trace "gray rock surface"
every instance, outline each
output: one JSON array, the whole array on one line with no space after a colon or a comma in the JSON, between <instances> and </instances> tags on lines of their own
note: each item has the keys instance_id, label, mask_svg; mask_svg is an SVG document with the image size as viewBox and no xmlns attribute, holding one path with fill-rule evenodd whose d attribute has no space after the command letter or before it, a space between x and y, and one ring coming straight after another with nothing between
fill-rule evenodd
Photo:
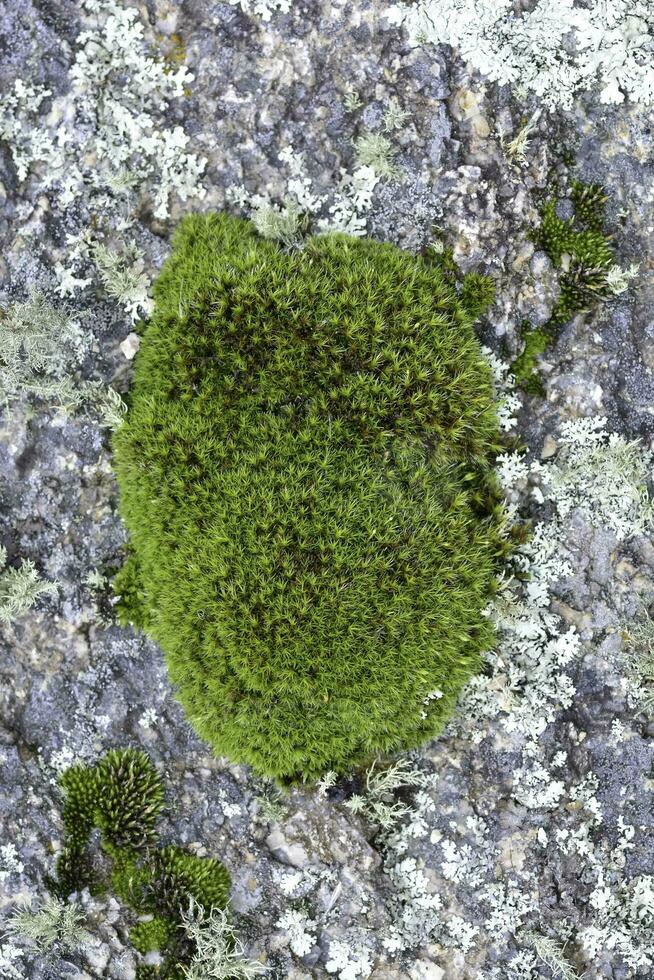
<instances>
[{"instance_id":1,"label":"gray rock surface","mask_svg":"<svg viewBox=\"0 0 654 980\"><path fill-rule=\"evenodd\" d=\"M537 762L562 789L554 804L529 806L516 779L524 746L492 718L481 733L462 719L410 760L431 781L393 794L410 811L388 835L344 805L358 784L346 781L325 792L311 786L289 793L281 820L269 822L260 802L268 790L250 771L217 758L195 737L175 699L159 649L144 636L114 624L109 594L84 583L94 569L107 574L120 565L126 535L119 518L108 435L95 421L21 396L4 415L0 438L1 536L12 564L27 557L60 588L3 632L0 659L0 821L3 844L18 855L0 849L1 905L7 914L19 900L41 900L62 839L58 771L117 746L143 747L166 782L167 804L162 836L223 860L233 876L233 915L246 951L279 978L372 977L378 980L457 980L558 976L528 942L527 929L556 940L572 970L599 978L652 977L652 961L603 944L591 956L581 934L599 922L598 866L617 903L612 935L620 922L638 950L654 943L654 894L635 905L629 883L654 875L653 722L629 697L621 630L654 595L654 549L644 538L623 542L575 514L566 525L564 546L573 573L558 585L555 611L582 636L582 655L561 671L572 678L577 693L543 728ZM508 161L497 132L515 134L533 109L470 72L450 49L412 48L375 3L302 3L264 21L224 2L148 0L137 7L149 43L180 43L193 79L188 97L170 101L164 124L184 127L191 151L207 158L202 201L171 199L170 219L154 218L146 180L125 233L112 216L106 240L135 239L151 279L165 258L176 219L194 207L239 209L233 189L284 199L291 174L278 157L291 144L328 213L342 169L354 171L353 139L367 128L379 129L390 98L410 113L400 129L391 133L398 178L378 182L366 217L369 234L415 251L440 235L461 269L488 272L497 284L496 300L479 327L485 344L509 359L518 352L520 321L546 322L559 293L550 261L529 239L554 172L564 175L563 150L573 149L578 177L603 183L608 193L607 219L620 265L640 262L640 273L627 292L566 326L542 362L546 396L524 397L516 431L535 457L550 455L563 418L606 414L610 429L650 443L654 435L653 148L652 115L641 108L600 106L589 96L571 112L540 116L522 164ZM19 181L9 145L0 141L0 281L5 305L23 298L35 282L58 303L56 265L66 259L67 237L82 234L94 219L93 190L62 209L36 164L27 180ZM17 0L0 11L1 80L44 84L67 105L82 10L74 3L43 4ZM113 900L81 896L95 938L91 946L53 961L34 956L25 943L19 976L131 980L137 958L127 939L128 914ZM133 324L96 280L66 301L79 312L92 339L80 373L128 391L135 348ZM280 919L297 912L310 939L307 953ZM360 109L346 107L351 92L359 94Z\"/></svg>"}]
</instances>

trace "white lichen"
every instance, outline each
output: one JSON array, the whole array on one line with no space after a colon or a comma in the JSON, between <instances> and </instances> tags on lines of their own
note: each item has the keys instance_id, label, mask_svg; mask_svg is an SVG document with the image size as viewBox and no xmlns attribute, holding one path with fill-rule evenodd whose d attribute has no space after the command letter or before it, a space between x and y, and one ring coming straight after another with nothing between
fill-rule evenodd
<instances>
[{"instance_id":1,"label":"white lichen","mask_svg":"<svg viewBox=\"0 0 654 980\"><path fill-rule=\"evenodd\" d=\"M288 909L277 920L276 927L286 933L290 948L295 955L299 957L305 956L314 948L316 941L313 931L318 923L312 919L304 912L298 909Z\"/></svg>"},{"instance_id":2,"label":"white lichen","mask_svg":"<svg viewBox=\"0 0 654 980\"><path fill-rule=\"evenodd\" d=\"M264 237L278 240L286 247L300 247L305 231L338 232L361 237L367 232L367 216L372 206L374 191L380 181L390 176L392 167L387 148L391 145L382 134L374 134L378 153L373 153L374 147L364 144L372 155L373 163L356 165L352 173L341 167L339 180L334 191L328 195L319 195L314 192L312 179L306 174L304 158L289 145L283 148L277 157L286 171L285 192L281 200L275 201L266 193L253 193L241 185L230 188L229 197L234 203L248 211L258 230ZM385 141L380 150L379 140Z\"/></svg>"},{"instance_id":3,"label":"white lichen","mask_svg":"<svg viewBox=\"0 0 654 980\"><path fill-rule=\"evenodd\" d=\"M516 389L515 380L510 371L510 366L487 347L482 347L482 352L490 366L493 377L498 418L501 430L508 432L515 428L517 424L517 416L522 404L521 399Z\"/></svg>"},{"instance_id":4,"label":"white lichen","mask_svg":"<svg viewBox=\"0 0 654 980\"><path fill-rule=\"evenodd\" d=\"M633 263L627 268L623 268L616 264L613 265L607 270L605 278L607 289L614 295L620 295L627 291L631 282L638 277L640 267L638 263Z\"/></svg>"},{"instance_id":5,"label":"white lichen","mask_svg":"<svg viewBox=\"0 0 654 980\"><path fill-rule=\"evenodd\" d=\"M47 89L30 87L19 79L6 97L0 110L0 138L5 140L11 152L19 181L31 175L48 194L52 207L63 211L81 199L93 214L112 215L125 226L134 222L139 189L147 190L156 219L168 218L173 194L184 201L192 197L201 198L205 192L200 182L206 161L188 149L189 138L181 127L166 128L164 114L174 101L184 97L192 77L188 70L157 55L147 44L144 26L135 8L122 6L114 0L82 0L80 7L83 28L76 39L74 60L69 73L72 88L67 95L52 98L50 115L43 113L43 103L53 95Z\"/></svg>"},{"instance_id":6,"label":"white lichen","mask_svg":"<svg viewBox=\"0 0 654 980\"><path fill-rule=\"evenodd\" d=\"M227 0L233 6L238 6L247 15L257 17L265 22L269 21L275 12L286 13L290 11L292 0Z\"/></svg>"},{"instance_id":7,"label":"white lichen","mask_svg":"<svg viewBox=\"0 0 654 980\"><path fill-rule=\"evenodd\" d=\"M360 947L356 948L353 944L339 940L330 940L328 956L325 967L328 974L338 974L338 980L358 980L358 978L367 978L372 974L373 962L369 951Z\"/></svg>"},{"instance_id":8,"label":"white lichen","mask_svg":"<svg viewBox=\"0 0 654 980\"><path fill-rule=\"evenodd\" d=\"M554 465L531 467L540 473L549 498L555 503L559 515L565 519L575 508L591 523L612 529L619 541L644 533L652 526L654 508L647 489L654 470L654 454L643 446L640 440L629 440L620 435L606 432L606 419L602 417L576 419L562 423L559 440L559 448Z\"/></svg>"},{"instance_id":9,"label":"white lichen","mask_svg":"<svg viewBox=\"0 0 654 980\"><path fill-rule=\"evenodd\" d=\"M537 0L527 9L517 9L512 0L419 0L414 4L395 4L387 10L390 25L404 25L412 42L417 45L428 43L450 45L459 52L468 65L493 82L510 85L519 97L531 95L546 109L570 108L578 94L598 89L601 103L620 103L628 99L646 105L654 103L654 14L649 0L589 0L583 5L572 0Z\"/></svg>"},{"instance_id":10,"label":"white lichen","mask_svg":"<svg viewBox=\"0 0 654 980\"><path fill-rule=\"evenodd\" d=\"M5 980L25 980L25 974L21 966L21 971L17 968L16 963L23 958L23 950L8 943L0 944L0 976Z\"/></svg>"},{"instance_id":11,"label":"white lichen","mask_svg":"<svg viewBox=\"0 0 654 980\"><path fill-rule=\"evenodd\" d=\"M0 845L0 882L6 881L9 877L21 875L24 870L24 864L20 859L15 844L11 843Z\"/></svg>"}]
</instances>

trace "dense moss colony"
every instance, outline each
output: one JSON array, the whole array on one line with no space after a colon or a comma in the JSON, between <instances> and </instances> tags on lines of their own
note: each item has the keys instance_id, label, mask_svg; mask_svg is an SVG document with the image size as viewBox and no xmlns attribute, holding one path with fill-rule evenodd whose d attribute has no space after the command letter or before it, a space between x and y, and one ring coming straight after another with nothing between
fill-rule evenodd
<instances>
[{"instance_id":1,"label":"dense moss colony","mask_svg":"<svg viewBox=\"0 0 654 980\"><path fill-rule=\"evenodd\" d=\"M164 648L172 677L192 723L217 751L280 779L310 778L330 768L341 771L374 754L414 745L436 732L493 636L483 613L506 542L491 464L498 436L491 376L470 326L488 282L471 280L459 295L438 266L389 246L336 234L316 237L291 253L258 237L249 223L217 214L188 217L177 232L172 253L155 287L155 311L142 339L128 420L115 436L115 461L133 553L115 584L127 616L150 631Z\"/></svg>"}]
</instances>

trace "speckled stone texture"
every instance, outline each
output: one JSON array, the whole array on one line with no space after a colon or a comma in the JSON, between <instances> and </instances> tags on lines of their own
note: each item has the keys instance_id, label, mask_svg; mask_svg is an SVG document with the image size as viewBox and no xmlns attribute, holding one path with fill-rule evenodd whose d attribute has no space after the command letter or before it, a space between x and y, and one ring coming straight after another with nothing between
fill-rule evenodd
<instances>
[{"instance_id":1,"label":"speckled stone texture","mask_svg":"<svg viewBox=\"0 0 654 980\"><path fill-rule=\"evenodd\" d=\"M311 786L290 792L281 821L268 823L258 801L269 791L250 771L215 758L194 735L175 700L160 652L147 638L112 622L111 601L83 582L95 568L109 574L122 561L125 533L118 515L108 434L87 418L68 417L23 398L4 414L0 438L1 536L12 562L28 556L60 590L3 632L0 659L0 817L2 844L14 843L23 868L0 877L5 912L21 899L41 900L63 836L56 770L117 746L139 746L149 753L166 784L167 804L162 837L224 860L233 877L233 915L247 954L269 965L271 978L373 977L377 980L450 980L513 976L507 964L522 946L513 929L491 939L478 887L460 885L443 873L442 837L470 846L484 882L517 882L534 906L523 921L549 935L565 917L579 930L593 921L587 869L580 855L542 846L537 835L577 827L575 806L566 796L558 809L529 809L515 799L516 748L493 724L480 742L457 726L413 757L419 769L437 774L427 836L408 838L403 858L416 860L442 903L440 927L413 947L393 952L381 943L403 907L401 889L388 874L387 852L374 829L342 805L360 778L322 794ZM264 22L227 3L193 0L177 4L152 1L138 6L149 37L179 35L193 80L189 97L171 108L169 123L183 125L194 151L207 158L204 201L175 202L170 222L155 221L145 195L130 235L144 252L150 277L162 264L176 220L192 207L237 209L226 192L235 185L282 200L286 187L277 154L290 144L302 154L315 194L333 196L340 169L353 167L352 141L365 127L378 128L391 96L410 113L401 130L391 135L400 177L379 183L368 218L369 234L415 251L441 235L461 269L488 272L497 284L497 299L479 327L484 342L508 359L518 352L520 322L546 322L559 292L551 264L528 237L554 173L564 174L563 150L574 152L577 176L607 187L607 221L621 266L640 262L639 276L626 293L567 325L542 362L546 396L524 398L517 433L537 457L564 418L590 414L608 415L610 428L649 443L654 435L654 220L654 141L651 112L599 105L589 96L571 112L540 116L523 166L507 161L497 131L515 134L534 109L471 73L450 49L411 48L401 33L384 25L383 4L306 1ZM654 548L645 539L624 543L575 517L566 543L575 573L560 587L556 611L582 634L585 655L570 667L578 694L543 735L543 759L567 752L562 778L568 787L594 771L604 824L593 832L598 850L615 845L619 817L638 828L633 847L624 853L628 875L654 875L653 722L629 706L620 673L620 629L654 593ZM0 143L0 286L5 306L38 282L54 296L54 264L66 256L66 236L84 229L88 217L82 200L61 216L33 178L19 185L7 147ZM79 23L76 3L17 0L0 10L1 82L21 77L64 93ZM26 953L19 966L25 977L132 980L137 957L127 939L128 914L113 900L81 895L95 939L86 950L49 960ZM132 367L120 347L133 326L96 284L73 300L95 338L82 371L128 392ZM314 923L312 950L298 957L277 921L291 907ZM654 966L634 970L608 949L593 962L593 978L652 977ZM368 966L330 967L330 943L338 940L367 953ZM457 914L480 930L468 951L443 926ZM476 842L465 817L483 817L489 844ZM588 966L573 936L567 953L580 975ZM362 108L349 112L343 101L351 89L360 96ZM627 733L619 743L610 734L615 718ZM535 976L557 976L541 964Z\"/></svg>"}]
</instances>

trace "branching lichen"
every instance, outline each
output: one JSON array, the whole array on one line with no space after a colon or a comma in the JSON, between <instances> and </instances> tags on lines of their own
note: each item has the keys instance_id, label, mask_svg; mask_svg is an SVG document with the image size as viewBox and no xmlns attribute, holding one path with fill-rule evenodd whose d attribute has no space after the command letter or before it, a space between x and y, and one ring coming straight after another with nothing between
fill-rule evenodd
<instances>
[{"instance_id":1,"label":"branching lichen","mask_svg":"<svg viewBox=\"0 0 654 980\"><path fill-rule=\"evenodd\" d=\"M399 172L393 158L393 147L391 141L382 133L367 131L355 139L356 168L370 167L379 178L391 179L397 176Z\"/></svg>"},{"instance_id":2,"label":"branching lichen","mask_svg":"<svg viewBox=\"0 0 654 980\"><path fill-rule=\"evenodd\" d=\"M20 391L70 407L79 405L81 398L70 376L80 364L89 347L89 338L84 332L78 319L65 310L53 307L42 292L34 290L26 301L13 303L0 318L0 396L7 405Z\"/></svg>"},{"instance_id":3,"label":"branching lichen","mask_svg":"<svg viewBox=\"0 0 654 980\"><path fill-rule=\"evenodd\" d=\"M400 759L384 768L379 768L375 762L366 772L363 792L351 795L343 805L353 813L363 816L372 824L386 832L396 825L399 820L410 812L409 806L395 799L394 795L398 789L409 787L424 787L430 785L431 781L429 775L415 768L408 760Z\"/></svg>"},{"instance_id":4,"label":"branching lichen","mask_svg":"<svg viewBox=\"0 0 654 980\"><path fill-rule=\"evenodd\" d=\"M251 220L261 236L267 239L276 240L288 248L299 246L301 239L301 224L302 216L299 206L295 200L291 200L278 205L266 200L259 203L254 203L251 212Z\"/></svg>"},{"instance_id":5,"label":"branching lichen","mask_svg":"<svg viewBox=\"0 0 654 980\"><path fill-rule=\"evenodd\" d=\"M537 128L537 124L541 114L541 110L536 110L519 129L515 136L511 139L506 138L501 128L498 128L498 134L500 138L500 142L505 155L511 164L518 166L524 165L527 161L527 151L531 137Z\"/></svg>"},{"instance_id":6,"label":"branching lichen","mask_svg":"<svg viewBox=\"0 0 654 980\"><path fill-rule=\"evenodd\" d=\"M226 913L221 908L214 908L208 911L191 898L188 909L181 912L181 926L194 947L193 957L188 964L182 965L183 976L188 980L247 980L267 974L267 969L260 962L246 958L241 944L237 938Z\"/></svg>"},{"instance_id":7,"label":"branching lichen","mask_svg":"<svg viewBox=\"0 0 654 980\"><path fill-rule=\"evenodd\" d=\"M126 407L117 391L97 380L83 381L77 377L80 365L91 347L91 336L83 331L80 322L65 309L54 307L39 290L34 290L26 301L11 304L0 318L0 339L2 346L0 353L0 399L7 407L22 394L50 403L67 412L82 410L96 418L99 424L114 429L121 424Z\"/></svg>"},{"instance_id":8,"label":"branching lichen","mask_svg":"<svg viewBox=\"0 0 654 980\"><path fill-rule=\"evenodd\" d=\"M58 583L43 581L40 577L33 562L29 559L23 559L19 567L7 567L7 553L5 548L0 545L0 623L8 624L20 617L33 607L41 596L56 593Z\"/></svg>"},{"instance_id":9,"label":"branching lichen","mask_svg":"<svg viewBox=\"0 0 654 980\"><path fill-rule=\"evenodd\" d=\"M627 655L627 673L630 684L630 693L637 707L645 711L650 715L654 714L654 622L648 613L641 621L627 623L623 629Z\"/></svg>"},{"instance_id":10,"label":"branching lichen","mask_svg":"<svg viewBox=\"0 0 654 980\"><path fill-rule=\"evenodd\" d=\"M94 242L91 248L91 256L107 295L126 308L133 323L141 317L149 314L152 302L149 295L150 284L143 270L141 257L134 246L123 255L99 242Z\"/></svg>"},{"instance_id":11,"label":"branching lichen","mask_svg":"<svg viewBox=\"0 0 654 980\"><path fill-rule=\"evenodd\" d=\"M57 951L63 953L76 950L89 942L92 936L84 926L85 916L83 910L78 906L56 897L51 897L35 911L28 907L18 908L12 915L6 927L9 934L26 939L41 952Z\"/></svg>"},{"instance_id":12,"label":"branching lichen","mask_svg":"<svg viewBox=\"0 0 654 980\"><path fill-rule=\"evenodd\" d=\"M528 930L523 933L523 937L539 958L549 969L554 977L560 980L580 980L579 975L565 957L564 948L560 943L540 933Z\"/></svg>"}]
</instances>

